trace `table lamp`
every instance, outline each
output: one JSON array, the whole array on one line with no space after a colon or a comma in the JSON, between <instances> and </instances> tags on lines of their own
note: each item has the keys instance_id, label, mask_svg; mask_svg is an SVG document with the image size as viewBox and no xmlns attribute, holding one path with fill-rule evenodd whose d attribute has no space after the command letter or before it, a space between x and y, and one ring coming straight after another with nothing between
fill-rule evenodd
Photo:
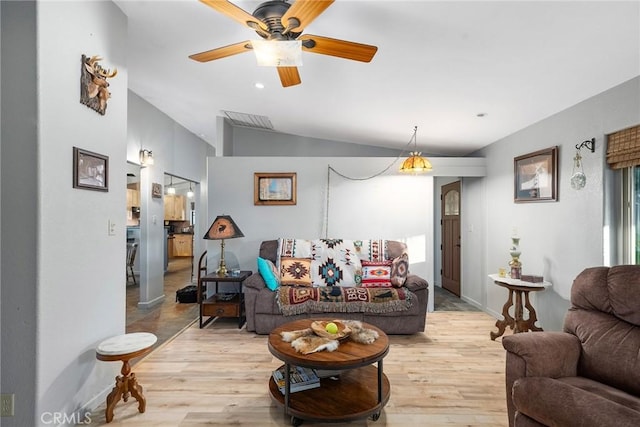
<instances>
[{"instance_id":1,"label":"table lamp","mask_svg":"<svg viewBox=\"0 0 640 427\"><path fill-rule=\"evenodd\" d=\"M221 255L219 269L215 272L219 275L226 275L227 271L224 256L224 240L234 238L244 237L244 235L229 215L221 215L216 217L216 218L203 238L209 240L221 240Z\"/></svg>"}]
</instances>

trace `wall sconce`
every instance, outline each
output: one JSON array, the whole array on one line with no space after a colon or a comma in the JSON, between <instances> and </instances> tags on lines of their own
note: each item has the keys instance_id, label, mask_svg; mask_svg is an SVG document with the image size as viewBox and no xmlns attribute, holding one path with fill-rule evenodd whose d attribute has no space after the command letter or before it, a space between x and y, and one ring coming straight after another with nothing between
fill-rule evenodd
<instances>
[{"instance_id":1,"label":"wall sconce","mask_svg":"<svg viewBox=\"0 0 640 427\"><path fill-rule=\"evenodd\" d=\"M586 140L581 143L576 145L576 154L574 158L573 172L571 178L571 187L576 190L579 190L585 187L586 183L586 176L584 173L582 166L582 157L579 151L583 148L590 150L593 154L595 151L595 137L590 140Z\"/></svg>"},{"instance_id":2,"label":"wall sconce","mask_svg":"<svg viewBox=\"0 0 640 427\"><path fill-rule=\"evenodd\" d=\"M154 163L153 155L151 150L141 149L139 153L140 161L142 167L145 167L153 165Z\"/></svg>"}]
</instances>

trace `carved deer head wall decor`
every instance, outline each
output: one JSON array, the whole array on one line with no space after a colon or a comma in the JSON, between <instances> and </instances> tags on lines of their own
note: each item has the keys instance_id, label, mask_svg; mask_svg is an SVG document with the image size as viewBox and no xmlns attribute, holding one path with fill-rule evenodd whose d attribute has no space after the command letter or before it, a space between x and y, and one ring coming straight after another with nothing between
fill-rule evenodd
<instances>
[{"instance_id":1,"label":"carved deer head wall decor","mask_svg":"<svg viewBox=\"0 0 640 427\"><path fill-rule=\"evenodd\" d=\"M102 115L106 113L107 101L111 94L108 89L109 85L107 79L117 75L117 68L112 71L104 68L97 62L103 59L97 55L90 58L82 54L81 77L81 91L80 102Z\"/></svg>"}]
</instances>

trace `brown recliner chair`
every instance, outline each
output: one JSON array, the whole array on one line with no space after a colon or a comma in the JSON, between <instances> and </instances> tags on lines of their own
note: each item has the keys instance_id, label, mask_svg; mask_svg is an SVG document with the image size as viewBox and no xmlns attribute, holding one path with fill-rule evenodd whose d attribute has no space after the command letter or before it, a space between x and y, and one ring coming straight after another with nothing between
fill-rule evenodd
<instances>
[{"instance_id":1,"label":"brown recliner chair","mask_svg":"<svg viewBox=\"0 0 640 427\"><path fill-rule=\"evenodd\" d=\"M571 306L564 320L564 332L540 332L522 333L503 337L502 342L506 352L506 378L507 406L510 426L595 426L640 427L640 265L625 266L587 268L575 278L571 292Z\"/></svg>"}]
</instances>

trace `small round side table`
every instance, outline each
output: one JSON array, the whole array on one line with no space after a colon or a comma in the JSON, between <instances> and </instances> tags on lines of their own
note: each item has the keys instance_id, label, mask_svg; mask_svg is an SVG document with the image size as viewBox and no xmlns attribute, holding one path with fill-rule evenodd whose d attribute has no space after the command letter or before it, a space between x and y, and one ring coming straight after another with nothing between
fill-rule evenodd
<instances>
[{"instance_id":1,"label":"small round side table","mask_svg":"<svg viewBox=\"0 0 640 427\"><path fill-rule=\"evenodd\" d=\"M158 339L154 334L141 332L125 334L110 338L100 343L96 350L96 359L103 361L122 361L123 365L121 371L122 376L117 376L114 388L107 397L105 415L107 424L112 421L114 408L117 403L121 398L127 403L130 394L138 401L138 409L140 413L144 413L146 406L146 400L144 396L142 387L138 384L134 373L132 373L129 361L134 358L147 354Z\"/></svg>"}]
</instances>

